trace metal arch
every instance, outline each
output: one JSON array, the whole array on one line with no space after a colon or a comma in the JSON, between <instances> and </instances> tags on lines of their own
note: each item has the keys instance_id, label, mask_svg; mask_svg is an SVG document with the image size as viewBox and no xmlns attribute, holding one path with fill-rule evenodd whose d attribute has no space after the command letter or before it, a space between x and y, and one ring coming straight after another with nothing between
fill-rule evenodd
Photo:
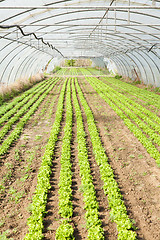
<instances>
[{"instance_id":1,"label":"metal arch","mask_svg":"<svg viewBox=\"0 0 160 240\"><path fill-rule=\"evenodd\" d=\"M134 35L134 37L138 39L138 40L142 40L142 39ZM149 44L151 44L151 43L143 39L144 43L145 41ZM133 38L133 33L128 33L129 36L130 34ZM135 29L138 31L143 32L142 30ZM131 24L129 27L125 27L130 29L130 27L132 27ZM125 40L130 41L132 40L128 40L127 38L124 38ZM132 42L134 42L135 44L135 42L133 39ZM115 37L121 37L119 36L115 35L117 36ZM124 21L126 20L122 20L120 21ZM149 34L150 35L152 36L153 35ZM159 39L160 39L160 38L156 37ZM138 46L137 42L136 43ZM132 30L133 30L133 29L132 28ZM109 35L109 34L108 33L108 35ZM114 35L114 34L113 33L113 35ZM82 36L83 36L83 35L82 34ZM154 37L155 36L153 36L153 37ZM139 45L140 45L140 44L139 43ZM142 44L142 46L143 46L143 45Z\"/></svg>"},{"instance_id":2,"label":"metal arch","mask_svg":"<svg viewBox=\"0 0 160 240\"><path fill-rule=\"evenodd\" d=\"M11 64L13 59L18 56L16 55L16 53L8 62L8 63L4 69L1 76L1 83L2 81L4 76L7 69L10 65ZM9 55L11 53L7 54L7 57L6 55L4 59L6 59ZM19 52L20 54L20 51ZM3 59L3 61L4 61L4 60Z\"/></svg>"},{"instance_id":3,"label":"metal arch","mask_svg":"<svg viewBox=\"0 0 160 240\"><path fill-rule=\"evenodd\" d=\"M110 46L110 43L109 43L111 40L113 45L113 41L115 44L115 46L112 45L111 45L113 49L120 49L117 47L120 46L123 44L119 41L121 40L116 40L110 37L110 39L108 40L104 38L102 43L102 41L95 40L97 41L92 42L94 43L97 42L95 43L100 43L106 46ZM132 51L132 48L128 49L130 48L127 48L127 45L124 51L129 51L131 49ZM77 39L79 40L82 41L80 40L85 41L89 39L86 38L82 38L84 39ZM125 44L130 46L130 44L126 42L127 43ZM134 45L133 47L135 48L137 46ZM89 41L92 41L90 38ZM115 47L117 44L118 46L116 47ZM121 50L122 51L117 51L119 52L123 51ZM143 47L145 46L140 46Z\"/></svg>"},{"instance_id":4,"label":"metal arch","mask_svg":"<svg viewBox=\"0 0 160 240\"><path fill-rule=\"evenodd\" d=\"M131 61L132 62L134 63L134 66L136 66L137 70L138 68L141 74L141 71L139 67L139 65L137 65L137 63L135 61L130 55L128 57L128 54L125 54ZM119 57L120 57L119 61L122 61L120 60L122 56L122 54L118 56L116 55L110 58L112 59L116 57L116 58ZM143 65L142 68L146 76L146 72L144 68L143 69ZM135 56L133 57L137 59ZM141 76L140 75L140 77L141 77Z\"/></svg>"},{"instance_id":5,"label":"metal arch","mask_svg":"<svg viewBox=\"0 0 160 240\"><path fill-rule=\"evenodd\" d=\"M29 72L30 71L30 67L37 57L37 55L43 54L41 53L37 51L37 52L34 53L34 57L33 57L29 55L28 58L27 62L24 67L23 67L21 71L21 75L23 75L23 71L25 75L26 74L26 70L27 68ZM25 60L24 58L24 62L25 64Z\"/></svg>"},{"instance_id":6,"label":"metal arch","mask_svg":"<svg viewBox=\"0 0 160 240\"><path fill-rule=\"evenodd\" d=\"M116 66L117 66L117 61L118 61L119 66L121 70L120 74L121 74L123 77L125 72L124 67L122 61L118 60L120 59L116 57L118 56L113 56L115 57L110 59L114 62L115 63L116 62ZM113 59L117 59L116 60L115 62L115 60L112 60Z\"/></svg>"},{"instance_id":7,"label":"metal arch","mask_svg":"<svg viewBox=\"0 0 160 240\"><path fill-rule=\"evenodd\" d=\"M33 32L25 34L21 27L18 25L12 25L4 26L0 25L0 28L5 29L16 28L14 27L18 28L23 36L32 36L33 35L38 41L41 40L41 42L45 45L49 46L51 49L56 51L60 54L62 55L63 58L63 55L57 48L53 47L53 45L47 42L46 43L42 37L38 38L40 37L36 37L38 36Z\"/></svg>"},{"instance_id":8,"label":"metal arch","mask_svg":"<svg viewBox=\"0 0 160 240\"><path fill-rule=\"evenodd\" d=\"M150 54L143 52L143 54L147 56L147 57L150 61L149 62L150 68L153 74L154 78L154 83L155 87L157 84L157 80L159 80L159 77L158 78L157 75L158 72L158 76L160 76L160 69L158 67L157 62L153 60L153 59L150 55ZM151 65L153 64L154 68L154 71Z\"/></svg>"},{"instance_id":9,"label":"metal arch","mask_svg":"<svg viewBox=\"0 0 160 240\"><path fill-rule=\"evenodd\" d=\"M125 58L126 57L129 61L131 64L132 65L128 64L131 71L131 77L129 76L131 79L134 78L134 74L133 71L135 68L139 69L139 68L135 61L129 56L128 56L126 53L124 57L122 53L120 56ZM132 68L133 66L133 70ZM139 71L140 71L141 70L139 70Z\"/></svg>"},{"instance_id":10,"label":"metal arch","mask_svg":"<svg viewBox=\"0 0 160 240\"><path fill-rule=\"evenodd\" d=\"M136 58L136 60L137 58L140 63L141 63L141 67L142 65L145 72L147 83L148 85L149 81L148 75L152 74L150 75L152 75L151 78L152 76L153 78L153 74L149 65L147 61L145 61L147 60L143 58L139 52L135 51L133 53L132 51L132 56ZM149 66L150 71L148 73L148 67L147 69L144 65L145 62L146 67L147 66ZM144 63L142 61L141 58L144 60ZM138 58L136 55L136 54L139 56Z\"/></svg>"},{"instance_id":11,"label":"metal arch","mask_svg":"<svg viewBox=\"0 0 160 240\"><path fill-rule=\"evenodd\" d=\"M130 64L128 62L125 58L124 55L121 54L120 57L123 61L123 62L127 63L125 64L127 71L127 75L125 75L130 77L130 73L132 69L131 68ZM119 57L118 55L117 57ZM125 56L126 56L126 55L125 54ZM132 74L132 73L131 72L131 74Z\"/></svg>"},{"instance_id":12,"label":"metal arch","mask_svg":"<svg viewBox=\"0 0 160 240\"><path fill-rule=\"evenodd\" d=\"M127 56L128 54L130 58L135 62L136 62L136 66L137 64L139 71L141 72L141 76L142 78L144 74L145 76L146 81L148 81L147 78L147 74L146 70L143 65L141 61L137 58L138 57L134 55L133 52L131 53L127 53ZM141 70L142 68L142 72ZM148 82L147 83L148 85Z\"/></svg>"},{"instance_id":13,"label":"metal arch","mask_svg":"<svg viewBox=\"0 0 160 240\"><path fill-rule=\"evenodd\" d=\"M124 76L128 76L129 74L128 68L126 62L123 58L122 55L120 56L115 56L119 59L120 58L122 59L120 60L124 67L124 72L125 72Z\"/></svg>"},{"instance_id":14,"label":"metal arch","mask_svg":"<svg viewBox=\"0 0 160 240\"><path fill-rule=\"evenodd\" d=\"M1 77L1 81L2 81L4 74L6 70L7 69L14 58L18 56L16 55L21 53L21 51L25 50L23 49L19 49L21 50L17 53L11 58L3 72L3 73ZM2 59L1 63L8 57L10 57L8 56L16 50L16 48L13 49L13 50L8 53L6 54L8 55L4 55L6 56ZM23 46L18 46L19 48ZM36 50L38 51L37 48Z\"/></svg>"},{"instance_id":15,"label":"metal arch","mask_svg":"<svg viewBox=\"0 0 160 240\"><path fill-rule=\"evenodd\" d=\"M70 14L73 13L72 14L76 12L70 12L72 13L63 13L63 15L66 14L64 15L68 14ZM45 18L45 19L49 19L50 17L49 18ZM82 19L83 18L79 19L82 20ZM62 15L61 13L60 15ZM96 19L97 19L97 18L96 17ZM117 20L118 20L118 19L117 18ZM121 18L121 20L122 20L122 19ZM38 21L38 20L37 19L37 21ZM32 24L33 24L33 23L32 22ZM136 30L137 30L137 29L136 28Z\"/></svg>"},{"instance_id":16,"label":"metal arch","mask_svg":"<svg viewBox=\"0 0 160 240\"><path fill-rule=\"evenodd\" d=\"M15 49L11 49L13 50L8 53L6 54L8 55L4 55L6 56L2 59L1 64L4 60L5 59L9 56L10 53L14 52L16 48L13 48ZM3 50L11 44L14 42L12 42L10 43L4 46L6 47L2 48ZM18 54L22 52L21 51L24 49L21 49ZM38 49L35 49L35 51L38 51ZM31 48L31 52L33 49L34 48ZM17 46L20 47L22 46ZM29 47L31 46L26 46ZM49 53L44 53L47 54ZM26 50L26 49L25 48L25 50ZM42 52L42 51L41 50L41 52ZM17 57L17 54L16 55ZM2 79L1 80L2 82Z\"/></svg>"},{"instance_id":17,"label":"metal arch","mask_svg":"<svg viewBox=\"0 0 160 240\"><path fill-rule=\"evenodd\" d=\"M35 8L31 7L31 9L25 11L17 14L11 17L5 19L5 21L6 21L18 16L22 14L24 14L31 11L35 10ZM66 2L69 2L73 0L60 0L62 1L57 1L54 3L45 4L44 6L49 6L55 4ZM1 21L0 23L3 23L4 21Z\"/></svg>"},{"instance_id":18,"label":"metal arch","mask_svg":"<svg viewBox=\"0 0 160 240\"><path fill-rule=\"evenodd\" d=\"M123 5L109 6L111 5L103 6L96 5L94 6L89 6L85 5L85 6L76 5L72 6L74 5L66 6L68 5L54 6L48 6L42 5L36 6L38 5L32 6L34 5L28 6L11 6L7 5L9 6L0 6L0 9L28 9L33 10L38 9L49 9L47 10L54 9L73 9L87 9L89 8L93 10L104 11L105 11L109 8L110 10L119 9L160 9L160 6L144 5ZM51 5L55 4L56 3L52 3ZM66 2L64 1L63 1L61 2ZM140 4L142 4L141 2Z\"/></svg>"},{"instance_id":19,"label":"metal arch","mask_svg":"<svg viewBox=\"0 0 160 240\"><path fill-rule=\"evenodd\" d=\"M15 48L11 51L5 56L1 62L5 60L4 59L6 59L9 55L10 53L15 51L16 48ZM18 54L21 53L22 50L20 50ZM4 69L4 71L5 73L5 71L8 66ZM9 43L8 45L12 44L13 43ZM4 74L3 72L2 79L3 78L3 76ZM28 45L27 43L28 47L31 47ZM40 51L38 49L35 50ZM12 60L14 58L13 56ZM4 49L6 46L3 48ZM17 46L20 47L22 46ZM47 54L49 53L44 53ZM15 58L17 55L16 53L16 55ZM33 49L32 47L31 49ZM42 50L41 52L43 52ZM1 82L2 80L1 78ZM9 38L9 40L10 40L10 39ZM15 42L16 42L16 41L15 40ZM52 55L51 54L51 56L52 56Z\"/></svg>"},{"instance_id":20,"label":"metal arch","mask_svg":"<svg viewBox=\"0 0 160 240\"><path fill-rule=\"evenodd\" d=\"M37 50L42 52L47 53L47 54L52 56L50 53L46 52L42 51L44 50L38 49L34 46L30 46L29 44L22 42L18 40L10 39L12 38L2 37L1 35L0 39L1 38L8 40L12 42L14 42L26 45L26 46L37 49ZM9 45L8 43L7 47ZM12 44L11 42L10 44ZM5 47L6 47L6 46L5 45Z\"/></svg>"},{"instance_id":21,"label":"metal arch","mask_svg":"<svg viewBox=\"0 0 160 240\"><path fill-rule=\"evenodd\" d=\"M139 54L144 60L144 62L146 62L149 68L153 78L155 84L155 76L149 63L147 59L148 58L148 54L147 56L146 54L147 58L144 58L142 54L141 53L143 52L138 52L135 50L134 54L136 51L138 55Z\"/></svg>"},{"instance_id":22,"label":"metal arch","mask_svg":"<svg viewBox=\"0 0 160 240\"><path fill-rule=\"evenodd\" d=\"M57 17L63 15L72 14L77 13L77 11L71 11L73 12L69 12L65 13L67 12L59 14L45 18L41 19L42 21L50 18ZM135 12L129 12L132 13L143 15L149 16L150 17L157 18L159 17L150 14ZM33 24L37 22L39 22L39 20L36 21L31 23ZM85 12L85 10L81 11L78 11L78 14L80 12ZM94 11L89 9L88 8L87 12L90 11ZM98 17L95 18L98 19ZM123 11L122 9L121 12ZM121 19L116 19L119 20ZM101 17L100 19L102 19Z\"/></svg>"},{"instance_id":23,"label":"metal arch","mask_svg":"<svg viewBox=\"0 0 160 240\"><path fill-rule=\"evenodd\" d=\"M118 40L113 40L116 42L113 44L117 43L119 47L119 44L120 46L119 42L120 40L118 39L125 39L125 44L129 46L130 42L131 44L130 40L125 37L123 38L119 36L117 36ZM121 57L124 58L126 57L122 54L121 53L121 51L116 52L114 53L114 50L117 50L117 48L110 49L111 52L113 52L113 54L120 54ZM133 60L137 57L133 55L135 54L134 53L133 49L128 49L132 51L131 53L127 52L129 53L129 56L127 55L127 54L126 52L126 56L128 56L129 57L131 54L133 58ZM128 35L130 34L132 36L137 39L138 39L136 35L133 33L128 33ZM136 28L135 27L133 31L137 31L141 32L143 30L140 30ZM107 47L107 42L108 41L104 40L103 44ZM160 39L154 35L150 35L155 39ZM133 41L136 46L140 46L139 45L137 42ZM143 63L140 63L141 69L140 67L141 71L143 71L143 69L141 65ZM110 35L108 33L109 38L112 39L111 36L111 32ZM145 42L149 44L151 44L150 42L148 43L148 38ZM137 60L136 58L136 64L138 60L138 64L140 60L141 59ZM101 51L103 54L101 46L99 46ZM148 49L153 51L152 53L154 52L152 46L152 49ZM124 30L128 27L123 27L124 29ZM77 30L78 32L78 28L73 31L76 31ZM140 38L138 38L142 40L144 39ZM134 49L135 51L136 53L136 48ZM141 53L143 52L143 48L141 51L142 51ZM149 57L149 53L147 56ZM146 65L148 62L147 60ZM151 28L154 29L154 27ZM65 2L64 0L63 2ZM149 35L151 34L147 34ZM97 44L99 44L98 42ZM122 22L122 19L121 20Z\"/></svg>"},{"instance_id":24,"label":"metal arch","mask_svg":"<svg viewBox=\"0 0 160 240\"><path fill-rule=\"evenodd\" d=\"M126 40L127 39L126 44L129 44L129 41L132 41L131 39L128 39L118 35L117 36L114 33L108 33L108 35L112 35L118 37L118 38L122 38ZM135 41L132 42L135 44ZM131 34L128 34L128 35L131 35ZM104 40L107 40L104 38ZM92 41L92 39L89 40ZM80 29L78 29L79 31ZM151 44L150 42L149 44ZM105 34L106 35L105 33L103 35ZM87 38L85 40L87 39L88 40ZM78 36L77 37L78 38ZM141 39L139 38L139 39ZM127 42L128 41L128 43ZM121 33L120 33L121 34ZM127 34L127 33L126 33ZM117 40L118 41L118 40ZM137 44L137 43L136 44ZM143 45L142 46L143 46Z\"/></svg>"},{"instance_id":25,"label":"metal arch","mask_svg":"<svg viewBox=\"0 0 160 240\"><path fill-rule=\"evenodd\" d=\"M19 53L21 53L25 50L27 49L24 48L20 51L18 51L20 52L12 57L14 58L11 59L13 64L13 60L16 56L17 58L17 55L19 55ZM13 71L15 68L15 66L13 66L11 70L8 78L8 82L9 82L10 76L11 76ZM8 55L9 57L9 54ZM5 69L6 69L6 68L5 67ZM13 82L14 82L14 81L13 80Z\"/></svg>"},{"instance_id":26,"label":"metal arch","mask_svg":"<svg viewBox=\"0 0 160 240\"><path fill-rule=\"evenodd\" d=\"M22 73L23 75L23 71L27 71L24 69L28 69L29 73L30 71L30 76L35 75L33 74L37 71L34 69L33 68L33 62L35 66L36 65L35 62L37 62L38 57L40 54L41 53L37 53L37 55L35 55L34 59L29 59L31 60L27 62L29 63L25 65L26 66L22 69Z\"/></svg>"},{"instance_id":27,"label":"metal arch","mask_svg":"<svg viewBox=\"0 0 160 240\"><path fill-rule=\"evenodd\" d=\"M127 39L127 41L132 41L129 39ZM119 37L121 36L116 36ZM133 42L135 43L134 40ZM125 39L126 41L126 38ZM126 43L127 45L127 42ZM129 44L129 43L128 42L128 44Z\"/></svg>"},{"instance_id":28,"label":"metal arch","mask_svg":"<svg viewBox=\"0 0 160 240\"><path fill-rule=\"evenodd\" d=\"M132 52L131 55L131 56L127 54L130 52L127 52L126 55L131 61L132 62L133 62L135 67L138 69L139 69L140 73L141 73L139 66L135 60L131 57L132 56ZM142 68L145 74L146 77L146 72L144 67L143 66L142 64ZM137 61L137 57L134 56L134 59L135 57ZM141 77L141 76L140 75L140 77Z\"/></svg>"},{"instance_id":29,"label":"metal arch","mask_svg":"<svg viewBox=\"0 0 160 240\"><path fill-rule=\"evenodd\" d=\"M134 63L134 65L136 68L139 69L140 73L142 75L142 71L140 70L139 66L136 61L133 59L133 57L137 60L137 57L133 55L132 53L130 53L131 55L131 56L126 53L126 55L131 60L131 62L133 62ZM142 64L142 68L144 72L146 77L146 72L145 69ZM141 65L141 62L140 62L140 65ZM133 56L133 57L132 57ZM138 60L139 61L139 60ZM140 77L141 77L141 76Z\"/></svg>"},{"instance_id":30,"label":"metal arch","mask_svg":"<svg viewBox=\"0 0 160 240\"><path fill-rule=\"evenodd\" d=\"M19 67L20 68L16 70L18 71L16 72L14 81L16 81L18 73L19 73L20 77L21 76L24 70L22 69L24 69L23 64L25 64L26 61L26 65L25 66L29 67L28 64L30 65L30 61L34 60L34 58L29 54L28 56L24 58L24 59L21 63ZM40 53L36 51L38 50L33 50L33 54L37 54ZM22 68L21 73L20 72L21 67L22 67Z\"/></svg>"},{"instance_id":31,"label":"metal arch","mask_svg":"<svg viewBox=\"0 0 160 240\"><path fill-rule=\"evenodd\" d=\"M147 55L155 65L160 75L160 69L155 61L154 62L150 55L145 53L146 52L142 52ZM149 52L156 56L159 60L160 62L160 56L157 56L153 51Z\"/></svg>"},{"instance_id":32,"label":"metal arch","mask_svg":"<svg viewBox=\"0 0 160 240\"><path fill-rule=\"evenodd\" d=\"M34 73L37 73L35 72L40 70L40 59L37 55L36 60L35 64L34 62L35 66ZM45 56L47 57L43 58L43 67L45 67L47 62L50 60L46 58L49 56ZM37 61L37 65L36 63ZM38 66L39 66L39 67L38 68ZM33 73L33 72L32 71L32 73Z\"/></svg>"},{"instance_id":33,"label":"metal arch","mask_svg":"<svg viewBox=\"0 0 160 240\"><path fill-rule=\"evenodd\" d=\"M6 21L20 15L31 11L36 10L32 8L31 10L28 10L24 12L19 13L13 16L6 19L4 20ZM55 4L65 2L69 2L73 0L63 0L53 3L49 4L45 4L45 6L49 6ZM17 24L16 27L18 27L23 35L24 35L24 33L22 29L23 28L20 28ZM55 50L61 54L63 57L63 55L60 51L55 48ZM35 38L37 39L36 35L33 33L30 34L34 34ZM42 38L42 41L45 45L45 43ZM0 23L4 22L5 21L1 21Z\"/></svg>"},{"instance_id":34,"label":"metal arch","mask_svg":"<svg viewBox=\"0 0 160 240\"><path fill-rule=\"evenodd\" d=\"M148 55L156 67L158 75L157 76L154 70L154 74L156 75L156 79L155 84L157 87L160 87L160 83L159 79L160 73L160 68L158 66L160 65L160 57L157 57L157 55L155 53L151 52L149 53L148 54ZM154 59L155 57L158 61L158 62ZM159 61L159 65L158 64Z\"/></svg>"},{"instance_id":35,"label":"metal arch","mask_svg":"<svg viewBox=\"0 0 160 240\"><path fill-rule=\"evenodd\" d=\"M93 39L96 41L94 41L91 39L87 39L86 37L81 39L80 37L78 40L83 41L90 40L88 41L93 41L93 43L100 43L100 46L102 44L106 46L108 45L109 47L110 45L109 41L110 42L111 40L113 44L114 41L116 45L122 45L121 42L119 43L120 40L118 40L111 38L110 38L108 43L108 38L107 40L104 36L104 39L100 40L99 39L96 35L97 38ZM114 49L119 49L118 46L116 47L112 45L111 45L113 49L116 48ZM126 45L128 45L130 44L126 42ZM76 40L78 39L73 38ZM132 46L135 47L135 45Z\"/></svg>"},{"instance_id":36,"label":"metal arch","mask_svg":"<svg viewBox=\"0 0 160 240\"><path fill-rule=\"evenodd\" d=\"M97 43L99 46L103 46L104 44L104 47L108 47L106 46L110 47L111 50L113 48L115 51L115 49L119 49L119 48L112 45L109 44L111 43L105 43L101 41L98 41L94 42L95 47ZM125 53L126 50L125 48L125 51L120 50L122 51L117 51L118 53L122 53L120 52ZM115 45L116 44L120 45L121 43L121 42L118 44L119 41L115 41ZM110 54L108 55L112 54L112 51L110 51L108 54ZM127 49L128 52L129 50L132 51L133 49ZM114 42L114 39L113 41L111 37L112 43ZM137 48L134 47L135 50ZM106 51L105 53L107 53Z\"/></svg>"},{"instance_id":37,"label":"metal arch","mask_svg":"<svg viewBox=\"0 0 160 240\"><path fill-rule=\"evenodd\" d=\"M17 79L18 72L21 78L21 76L22 76L24 71L24 67L23 66L22 68L23 64L25 64L25 61L27 61L25 67L29 69L29 66L27 65L28 63L28 61L32 61L33 59L33 62L35 58L35 54L43 54L41 53L36 50L33 50L32 48L32 52L31 54L29 52L28 56L25 57L19 66L19 67L16 72L15 75L14 81L18 80ZM21 74L20 72L21 66L22 67ZM25 72L25 74L28 74L28 72ZM32 54L32 56L30 55Z\"/></svg>"},{"instance_id":38,"label":"metal arch","mask_svg":"<svg viewBox=\"0 0 160 240\"><path fill-rule=\"evenodd\" d=\"M124 76L124 71L125 73L124 68L124 67L120 60L116 57L118 56L115 56L114 59L116 59L116 63L114 60L114 62L117 68L117 61L121 70L120 71L120 75ZM118 73L119 73L119 72L118 71Z\"/></svg>"}]
</instances>

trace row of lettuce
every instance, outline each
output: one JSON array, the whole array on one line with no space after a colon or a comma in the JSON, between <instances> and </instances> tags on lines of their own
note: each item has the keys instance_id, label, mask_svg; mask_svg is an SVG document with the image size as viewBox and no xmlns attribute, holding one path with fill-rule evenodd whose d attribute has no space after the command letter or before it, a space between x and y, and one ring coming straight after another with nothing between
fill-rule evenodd
<instances>
[{"instance_id":1,"label":"row of lettuce","mask_svg":"<svg viewBox=\"0 0 160 240\"><path fill-rule=\"evenodd\" d=\"M65 120L65 125L63 129L64 135L63 133L61 156L61 166L59 182L59 212L61 219L59 226L57 229L55 238L58 240L75 239L74 234L74 230L72 222L73 211L72 196L72 173L71 148L73 119L73 107L75 110L77 126L78 158L79 164L81 181L83 192L83 199L84 203L86 224L88 233L87 239L92 240L104 239L104 232L101 221L99 217L99 205L96 197L96 193L91 172L90 165L88 159L88 151L86 141L86 136L80 104L82 105L87 118L88 127L93 149L94 156L99 167L101 178L104 184L103 189L108 198L111 219L117 224L118 236L117 238L123 240L129 240L136 239L136 233L132 230L133 226L127 214L127 210L125 205L117 183L114 178L114 174L108 162L108 159L105 153L105 150L102 145L92 112L85 98L76 78L75 80L75 84L73 79L69 78L68 80L66 79L61 91L59 98L55 119L46 148L39 171L37 179L37 186L32 201L32 213L28 220L29 230L24 240L35 240L44 238L43 231L44 228L43 221L46 211L47 197L48 192L51 187L50 180L51 170L56 142L58 139L58 135L61 129L62 116L64 115L64 109L66 109Z\"/></svg>"},{"instance_id":2,"label":"row of lettuce","mask_svg":"<svg viewBox=\"0 0 160 240\"><path fill-rule=\"evenodd\" d=\"M158 148L160 147L160 119L154 112L150 111L143 106L139 104L138 104L133 100L129 98L126 97L125 94L122 94L102 81L98 80L96 77L90 76L92 77L86 77L87 80L90 84L95 90L117 114L124 122L129 129L133 133L146 149L149 154L154 158L158 166L160 166L160 153ZM86 71L86 70L83 69L84 75Z\"/></svg>"},{"instance_id":3,"label":"row of lettuce","mask_svg":"<svg viewBox=\"0 0 160 240\"><path fill-rule=\"evenodd\" d=\"M123 94L127 95L127 97L133 99L141 105L141 104L145 106L147 108L152 109L153 106L156 111L160 108L160 106L159 95L155 94L155 93L142 88L137 87L131 84L125 82L114 77L110 77L106 76L106 77L101 78L101 80L111 86L119 92ZM84 75L102 75L100 74L102 73L95 69L87 69L81 68L81 72L84 73L86 74Z\"/></svg>"},{"instance_id":4,"label":"row of lettuce","mask_svg":"<svg viewBox=\"0 0 160 240\"><path fill-rule=\"evenodd\" d=\"M51 90L52 90L59 80L60 79L52 79L52 78L48 80L48 81L40 83L40 84L32 89L28 90L26 96L26 93L23 94L24 99L21 98L22 101L20 101L19 97L14 100L6 106L7 109L11 109L6 112L1 107L1 115L4 115L1 117L0 124L4 126L2 126L0 132L0 140L1 144L0 149L0 156L6 153L10 147L13 142L18 139L25 125L44 100L48 95ZM14 127L14 131L11 131L13 128ZM8 131L10 133L7 135Z\"/></svg>"}]
</instances>

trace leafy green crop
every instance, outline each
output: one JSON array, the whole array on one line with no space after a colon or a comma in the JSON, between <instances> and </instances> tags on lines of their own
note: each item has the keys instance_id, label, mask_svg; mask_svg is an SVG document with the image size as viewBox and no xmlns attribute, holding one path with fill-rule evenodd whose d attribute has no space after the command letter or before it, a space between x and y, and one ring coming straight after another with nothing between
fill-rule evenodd
<instances>
[{"instance_id":1,"label":"leafy green crop","mask_svg":"<svg viewBox=\"0 0 160 240\"><path fill-rule=\"evenodd\" d=\"M54 152L55 144L58 139L58 134L60 130L60 126L62 118L64 97L66 85L66 81L65 81L60 94L58 103L57 108L55 120L52 128L51 132L46 148L39 171L37 179L37 185L35 193L32 200L32 213L28 220L29 232L24 239L27 240L38 240L43 239L43 233L42 235L43 227L43 216L44 216L46 212L45 207L46 209L47 195L48 191L50 188L50 177L51 171L52 159Z\"/></svg>"},{"instance_id":2,"label":"leafy green crop","mask_svg":"<svg viewBox=\"0 0 160 240\"><path fill-rule=\"evenodd\" d=\"M101 222L99 218L99 206L96 198L96 194L95 189L93 183L90 167L88 159L88 154L86 145L85 134L83 123L83 121L80 107L76 96L76 92L75 87L73 82L72 84L73 100L76 113L77 125L77 129L78 149L78 155L80 170L81 181L83 192L83 200L85 204L85 208L86 212L85 217L87 221L88 235L88 239L93 240L93 239L98 240L103 240L104 238L104 233Z\"/></svg>"},{"instance_id":3,"label":"leafy green crop","mask_svg":"<svg viewBox=\"0 0 160 240\"><path fill-rule=\"evenodd\" d=\"M146 135L142 132L140 128L133 123L132 122L124 113L120 108L122 107L123 109L124 111L124 108L121 103L116 100L114 96L112 97L111 95L107 94L107 96L102 92L104 92L103 88L105 87L98 87L96 83L95 85L95 78L93 82L89 77L88 80L92 86L97 92L109 105L117 114L122 119L130 131L133 132L133 133L146 149L149 154L155 159L158 166L160 166L160 154L158 150L153 144L150 139L148 139ZM151 138L154 139L155 142L160 144L159 140L159 136L156 135L158 134L153 134L153 130L146 128L147 133L150 134ZM140 123L138 124L144 129L146 125L144 126L140 120L136 120L136 123ZM125 108L128 114L130 114L130 118L132 114L132 116L135 120L135 114L133 117L133 113L131 113Z\"/></svg>"},{"instance_id":4,"label":"leafy green crop","mask_svg":"<svg viewBox=\"0 0 160 240\"><path fill-rule=\"evenodd\" d=\"M71 148L72 128L72 113L71 96L70 79L69 79L67 87L66 104L66 121L64 129L64 133L62 145L61 159L60 161L61 165L59 187L59 213L63 219L63 220L59 227L56 232L56 238L57 240L66 239L74 239L73 234L74 230L73 232L72 226L68 223L73 214L72 197L72 188L71 190L72 184L72 165L70 161L71 157Z\"/></svg>"},{"instance_id":5,"label":"leafy green crop","mask_svg":"<svg viewBox=\"0 0 160 240\"><path fill-rule=\"evenodd\" d=\"M92 112L86 101L84 97L81 89L78 84L78 82L76 79L76 86L82 106L83 106L87 119L88 128L90 135L92 143L94 155L98 165L100 169L101 178L104 183L103 188L105 193L108 197L108 201L110 209L111 209L110 214L111 218L115 223L116 221L118 232L118 240L121 239L122 234L120 233L125 232L125 240L137 239L136 238L136 233L132 231L132 224L127 214L127 211L124 203L117 183L114 178L114 174L112 169L108 162L108 159L105 153L105 150L102 145ZM132 236L132 238L129 237Z\"/></svg>"},{"instance_id":6,"label":"leafy green crop","mask_svg":"<svg viewBox=\"0 0 160 240\"><path fill-rule=\"evenodd\" d=\"M46 90L47 89L40 97L38 96L35 97L38 99L35 104L31 106L29 111L21 118L19 122L16 126L15 128L8 137L3 142L0 148L0 155L2 155L6 153L12 143L17 139L18 139L26 123L34 113L37 109L41 103L45 98L47 95L52 89L56 83L55 81L48 89L48 85ZM9 122L9 130L10 128L10 123L12 126L12 118L11 121ZM7 125L4 126L5 131L7 130L8 132ZM2 135L4 134L3 129L2 129L1 133Z\"/></svg>"}]
</instances>

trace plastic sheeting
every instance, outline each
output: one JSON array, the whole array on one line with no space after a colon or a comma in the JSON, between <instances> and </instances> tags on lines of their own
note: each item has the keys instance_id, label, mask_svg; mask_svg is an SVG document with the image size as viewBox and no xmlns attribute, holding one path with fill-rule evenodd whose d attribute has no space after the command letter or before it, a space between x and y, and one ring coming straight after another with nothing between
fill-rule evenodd
<instances>
[{"instance_id":1,"label":"plastic sheeting","mask_svg":"<svg viewBox=\"0 0 160 240\"><path fill-rule=\"evenodd\" d=\"M97 65L105 66L107 61L111 70L134 80L140 80L147 84L151 84L160 87L160 2L153 0L142 0L138 1L126 0L100 0L96 1L92 0L69 0L65 1L61 0L54 1L48 0L27 1L21 0L5 0L0 2L0 82L8 84L19 79L27 78L41 72L45 71L50 72L58 62L63 58L92 58Z\"/></svg>"}]
</instances>

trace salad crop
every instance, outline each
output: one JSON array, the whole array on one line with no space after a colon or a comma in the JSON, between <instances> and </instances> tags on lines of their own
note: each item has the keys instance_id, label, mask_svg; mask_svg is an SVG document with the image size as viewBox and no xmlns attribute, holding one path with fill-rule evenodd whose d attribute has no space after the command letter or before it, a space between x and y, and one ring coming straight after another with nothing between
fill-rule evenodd
<instances>
[{"instance_id":1,"label":"salad crop","mask_svg":"<svg viewBox=\"0 0 160 240\"><path fill-rule=\"evenodd\" d=\"M63 108L64 97L65 95L66 81L65 81L60 94L58 103L57 108L55 120L51 131L50 135L43 158L42 159L41 167L40 167L37 179L37 185L34 196L33 195L32 202L32 213L28 220L29 232L24 239L27 240L38 240L43 239L43 218L46 212L47 195L48 191L51 187L50 182L50 178L52 162L52 158L54 153L55 144L58 139L58 134L60 130L60 126L62 118Z\"/></svg>"},{"instance_id":2,"label":"salad crop","mask_svg":"<svg viewBox=\"0 0 160 240\"><path fill-rule=\"evenodd\" d=\"M110 209L110 215L112 220L117 224L118 234L118 240L132 240L136 239L136 234L132 229L132 224L127 214L127 212L122 196L118 187L118 185L114 178L114 174L113 171L108 162L108 159L105 153L105 150L102 145L92 112L86 101L84 97L81 89L78 84L78 82L76 79L76 86L79 96L81 102L87 117L87 122L90 135L92 143L94 155L98 165L100 169L101 178L104 183L103 187L104 191L108 198L108 201Z\"/></svg>"}]
</instances>

